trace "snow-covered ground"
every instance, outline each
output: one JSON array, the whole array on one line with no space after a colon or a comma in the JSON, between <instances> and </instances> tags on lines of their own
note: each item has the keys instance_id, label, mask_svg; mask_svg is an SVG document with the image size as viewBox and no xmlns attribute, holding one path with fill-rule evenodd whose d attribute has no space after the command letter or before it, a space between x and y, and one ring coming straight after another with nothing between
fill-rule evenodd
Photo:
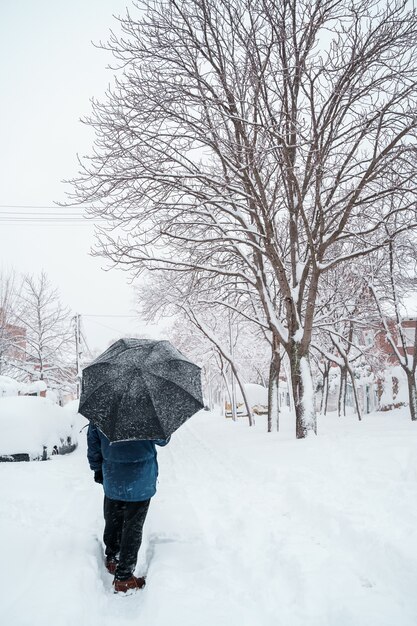
<instances>
[{"instance_id":1,"label":"snow-covered ground","mask_svg":"<svg viewBox=\"0 0 417 626\"><path fill-rule=\"evenodd\" d=\"M174 435L169 446L159 451L160 483L147 520L137 573L147 573L147 587L133 596L119 597L111 592L111 578L102 565L102 488L94 483L85 458L85 431L79 435L80 445L75 453L45 462L0 464L0 524L1 548L0 607L1 623L13 626L75 626L121 626L139 624L146 626L411 626L417 625L417 424L411 424L405 410L367 416L361 424L351 418L329 417L320 421L320 436L296 442L288 431L267 435L263 419L257 418L257 426L250 431L243 418L239 423L202 411Z\"/></svg>"}]
</instances>

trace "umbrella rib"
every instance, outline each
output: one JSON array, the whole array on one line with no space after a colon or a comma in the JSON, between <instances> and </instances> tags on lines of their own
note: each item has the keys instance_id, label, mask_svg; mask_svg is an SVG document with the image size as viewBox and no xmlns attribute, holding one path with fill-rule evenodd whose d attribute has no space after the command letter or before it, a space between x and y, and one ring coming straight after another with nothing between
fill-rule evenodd
<instances>
[{"instance_id":1,"label":"umbrella rib","mask_svg":"<svg viewBox=\"0 0 417 626\"><path fill-rule=\"evenodd\" d=\"M102 387L108 384L108 381L105 381L101 383L91 391L87 399L83 404L85 404L86 401L88 401L88 399Z\"/></svg>"},{"instance_id":2,"label":"umbrella rib","mask_svg":"<svg viewBox=\"0 0 417 626\"><path fill-rule=\"evenodd\" d=\"M162 380L167 381L171 383L179 388L195 400L198 400L190 391L186 389L181 385L176 382L169 379L159 374L151 372L147 372L148 375L154 376L159 378Z\"/></svg>"},{"instance_id":3,"label":"umbrella rib","mask_svg":"<svg viewBox=\"0 0 417 626\"><path fill-rule=\"evenodd\" d=\"M91 396L91 395L95 393L102 387L109 384L109 381L107 380L101 383L91 391L87 399L88 400Z\"/></svg>"},{"instance_id":4,"label":"umbrella rib","mask_svg":"<svg viewBox=\"0 0 417 626\"><path fill-rule=\"evenodd\" d=\"M158 423L160 430L164 436L165 438L165 432L163 426L155 408L154 406L154 414ZM153 394L151 389L150 389L147 381L145 377L144 380L144 381L152 400L153 403Z\"/></svg>"},{"instance_id":5,"label":"umbrella rib","mask_svg":"<svg viewBox=\"0 0 417 626\"><path fill-rule=\"evenodd\" d=\"M145 384L152 399L154 398L154 392L151 387L148 383L147 377L150 376L156 377L165 382L168 382L177 387L190 398L194 401L198 401L201 407L205 406L202 402L180 384L154 372L150 372L145 370L146 374L143 378ZM159 426L160 430L164 437L166 436L163 425L155 409L154 415ZM172 362L176 359L171 359Z\"/></svg>"},{"instance_id":6,"label":"umbrella rib","mask_svg":"<svg viewBox=\"0 0 417 626\"><path fill-rule=\"evenodd\" d=\"M133 346L129 347L125 347L127 348L120 354L124 354L128 351L133 350L137 350L138 348L138 346ZM157 343L156 342L151 348L148 355L147 355L145 360L149 358L149 357L157 346Z\"/></svg>"},{"instance_id":7,"label":"umbrella rib","mask_svg":"<svg viewBox=\"0 0 417 626\"><path fill-rule=\"evenodd\" d=\"M109 360L102 361L96 364L100 364L107 363L113 365L116 360L117 363L117 358L122 355L123 355L128 351L133 350L137 350L139 346L129 346L131 347L127 347L120 353L115 357L111 355L108 358ZM155 349L156 345L153 345L151 349L149 354L151 354L154 349Z\"/></svg>"},{"instance_id":8,"label":"umbrella rib","mask_svg":"<svg viewBox=\"0 0 417 626\"><path fill-rule=\"evenodd\" d=\"M179 388L195 401L195 400L199 401L185 389L182 386L178 385L172 381L168 381ZM165 433L163 425L155 409L155 416L158 423L161 431L165 437ZM154 398L154 393L148 384L145 376L144 381L149 393L152 399ZM150 374L148 371L148 375L154 376L159 378L164 381L169 380L164 377L154 373ZM202 407L205 405L200 403Z\"/></svg>"}]
</instances>

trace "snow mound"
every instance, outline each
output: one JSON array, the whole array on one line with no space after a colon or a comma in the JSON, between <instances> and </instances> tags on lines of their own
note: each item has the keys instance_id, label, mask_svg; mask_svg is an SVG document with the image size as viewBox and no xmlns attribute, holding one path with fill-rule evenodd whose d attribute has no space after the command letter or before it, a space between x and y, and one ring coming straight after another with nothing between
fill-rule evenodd
<instances>
[{"instance_id":1,"label":"snow mound","mask_svg":"<svg viewBox=\"0 0 417 626\"><path fill-rule=\"evenodd\" d=\"M7 376L1 375L0 378L0 397L14 396L18 395L20 384L19 382Z\"/></svg>"},{"instance_id":2,"label":"snow mound","mask_svg":"<svg viewBox=\"0 0 417 626\"><path fill-rule=\"evenodd\" d=\"M68 437L74 445L76 439L73 425L74 419L70 412L66 411L46 398L26 396L6 397L0 398L0 455L28 454L30 458L37 458L42 455L46 446L48 455L52 453L54 446L60 447L68 442Z\"/></svg>"},{"instance_id":3,"label":"snow mound","mask_svg":"<svg viewBox=\"0 0 417 626\"><path fill-rule=\"evenodd\" d=\"M252 406L259 405L268 405L268 389L264 386L257 384L249 383L244 385L245 391L247 395L249 404ZM237 385L236 388L236 398L238 403L243 402L242 395L240 389Z\"/></svg>"},{"instance_id":4,"label":"snow mound","mask_svg":"<svg viewBox=\"0 0 417 626\"><path fill-rule=\"evenodd\" d=\"M16 396L19 394L25 395L26 394L32 394L39 393L43 391L46 391L47 387L45 381L40 380L27 383L21 382L7 376L0 376L0 397L5 397Z\"/></svg>"}]
</instances>

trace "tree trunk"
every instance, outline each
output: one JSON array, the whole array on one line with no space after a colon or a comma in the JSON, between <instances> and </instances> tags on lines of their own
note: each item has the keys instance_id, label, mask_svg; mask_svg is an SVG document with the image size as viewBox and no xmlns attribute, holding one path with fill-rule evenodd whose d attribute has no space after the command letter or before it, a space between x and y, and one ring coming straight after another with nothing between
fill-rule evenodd
<instances>
[{"instance_id":1,"label":"tree trunk","mask_svg":"<svg viewBox=\"0 0 417 626\"><path fill-rule=\"evenodd\" d=\"M296 418L296 435L297 439L304 438L309 434L313 433L317 434L317 427L314 403L314 394L312 377L308 355L303 355L300 349L301 347L299 343L293 342L291 346L290 362L292 394L293 395Z\"/></svg>"},{"instance_id":2,"label":"tree trunk","mask_svg":"<svg viewBox=\"0 0 417 626\"><path fill-rule=\"evenodd\" d=\"M327 415L328 402L329 394L329 371L326 378L326 389L324 407L324 415Z\"/></svg>"},{"instance_id":3,"label":"tree trunk","mask_svg":"<svg viewBox=\"0 0 417 626\"><path fill-rule=\"evenodd\" d=\"M224 369L223 364L221 368L221 373L224 383L227 395L228 399L229 398L230 405L232 408L232 398L230 389L229 385ZM234 413L232 410L232 416L234 420Z\"/></svg>"},{"instance_id":4,"label":"tree trunk","mask_svg":"<svg viewBox=\"0 0 417 626\"><path fill-rule=\"evenodd\" d=\"M414 372L410 371L407 371L407 377L409 400L410 414L412 422L417 420L417 392Z\"/></svg>"},{"instance_id":5,"label":"tree trunk","mask_svg":"<svg viewBox=\"0 0 417 626\"><path fill-rule=\"evenodd\" d=\"M362 419L362 415L359 400L356 383L352 369L347 365L347 369L348 369L352 385L352 389L353 391L355 404L358 417L358 420L361 421Z\"/></svg>"},{"instance_id":6,"label":"tree trunk","mask_svg":"<svg viewBox=\"0 0 417 626\"><path fill-rule=\"evenodd\" d=\"M343 415L346 416L345 406L346 396L345 392L346 384L346 369L343 365L340 368L340 384L338 402L338 416L341 417L342 413L343 408Z\"/></svg>"},{"instance_id":7,"label":"tree trunk","mask_svg":"<svg viewBox=\"0 0 417 626\"><path fill-rule=\"evenodd\" d=\"M344 380L343 399L343 416L346 417L346 413L347 395L348 386L347 379L347 369L345 369L344 372Z\"/></svg>"},{"instance_id":8,"label":"tree trunk","mask_svg":"<svg viewBox=\"0 0 417 626\"><path fill-rule=\"evenodd\" d=\"M253 426L254 422L252 414L252 410L247 397L244 387L244 385L241 379L233 362L229 362L231 367L234 375L241 391L243 400L247 411L248 416L249 426Z\"/></svg>"},{"instance_id":9,"label":"tree trunk","mask_svg":"<svg viewBox=\"0 0 417 626\"><path fill-rule=\"evenodd\" d=\"M271 360L269 373L268 394L268 432L272 432L273 422L275 421L278 432L279 430L279 415L280 411L279 404L279 380L281 364L281 356L279 350L279 344L274 337L273 342Z\"/></svg>"},{"instance_id":10,"label":"tree trunk","mask_svg":"<svg viewBox=\"0 0 417 626\"><path fill-rule=\"evenodd\" d=\"M325 361L324 368L322 378L322 395L320 405L320 413L326 415L327 411L328 398L329 390L329 379L330 363Z\"/></svg>"}]
</instances>

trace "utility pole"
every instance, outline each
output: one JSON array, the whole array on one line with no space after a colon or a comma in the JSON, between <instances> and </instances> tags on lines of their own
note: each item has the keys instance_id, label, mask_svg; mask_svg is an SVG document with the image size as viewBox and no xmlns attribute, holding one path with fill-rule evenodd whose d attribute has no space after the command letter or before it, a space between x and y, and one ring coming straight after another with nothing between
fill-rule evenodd
<instances>
[{"instance_id":1,"label":"utility pole","mask_svg":"<svg viewBox=\"0 0 417 626\"><path fill-rule=\"evenodd\" d=\"M76 314L73 319L74 320L75 330L76 364L76 394L77 400L80 396L81 388L81 357L82 353L81 344L81 314Z\"/></svg>"}]
</instances>

